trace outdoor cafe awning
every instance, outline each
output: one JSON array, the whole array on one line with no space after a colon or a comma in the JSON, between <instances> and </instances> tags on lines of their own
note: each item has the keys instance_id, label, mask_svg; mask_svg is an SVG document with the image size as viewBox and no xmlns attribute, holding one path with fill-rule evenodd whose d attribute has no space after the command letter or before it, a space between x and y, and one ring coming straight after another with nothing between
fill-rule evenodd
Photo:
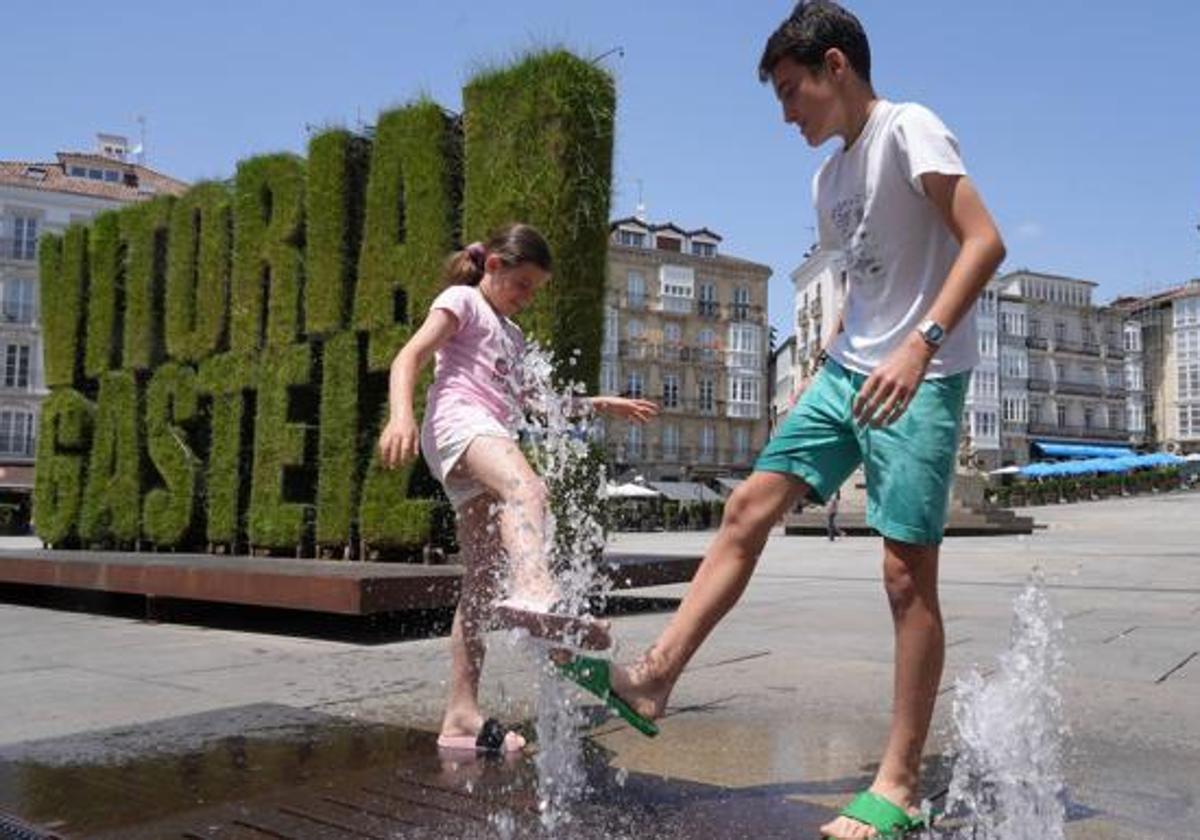
<instances>
[{"instance_id":1,"label":"outdoor cafe awning","mask_svg":"<svg viewBox=\"0 0 1200 840\"><path fill-rule=\"evenodd\" d=\"M662 481L658 482L647 482L648 486L659 492L669 500L684 502L719 502L723 501L722 497L704 485L696 482L675 482Z\"/></svg>"},{"instance_id":2,"label":"outdoor cafe awning","mask_svg":"<svg viewBox=\"0 0 1200 840\"><path fill-rule=\"evenodd\" d=\"M1028 478L1055 477L1077 475L1127 472L1136 469L1163 466L1171 466L1185 463L1185 459L1166 453L1151 453L1143 455L1134 455L1111 458L1094 458L1056 462L1037 462L1026 465L1020 469L1019 475Z\"/></svg>"},{"instance_id":3,"label":"outdoor cafe awning","mask_svg":"<svg viewBox=\"0 0 1200 840\"><path fill-rule=\"evenodd\" d=\"M1085 458L1115 458L1136 456L1135 451L1128 447L1124 447L1082 444L1067 444L1048 441L1034 441L1031 445L1032 450L1043 457L1080 459Z\"/></svg>"}]
</instances>

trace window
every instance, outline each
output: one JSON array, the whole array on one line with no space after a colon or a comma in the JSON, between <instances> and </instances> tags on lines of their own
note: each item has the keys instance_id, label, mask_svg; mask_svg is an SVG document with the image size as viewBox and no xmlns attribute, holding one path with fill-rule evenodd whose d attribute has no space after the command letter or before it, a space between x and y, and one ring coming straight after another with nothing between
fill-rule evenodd
<instances>
[{"instance_id":1,"label":"window","mask_svg":"<svg viewBox=\"0 0 1200 840\"><path fill-rule=\"evenodd\" d=\"M1035 318L1030 318L1028 321L1029 337L1039 338L1041 335L1041 321Z\"/></svg>"},{"instance_id":2,"label":"window","mask_svg":"<svg viewBox=\"0 0 1200 840\"><path fill-rule=\"evenodd\" d=\"M1142 407L1135 403L1129 403L1126 407L1126 413L1127 427L1130 432L1144 432L1144 419Z\"/></svg>"},{"instance_id":3,"label":"window","mask_svg":"<svg viewBox=\"0 0 1200 840\"><path fill-rule=\"evenodd\" d=\"M636 424L630 424L627 429L626 444L627 448L626 455L627 460L637 460L641 458L643 453L643 430L641 426Z\"/></svg>"},{"instance_id":4,"label":"window","mask_svg":"<svg viewBox=\"0 0 1200 840\"><path fill-rule=\"evenodd\" d=\"M678 347L682 342L682 329L679 323L671 322L664 325L663 331L664 343L673 346Z\"/></svg>"},{"instance_id":5,"label":"window","mask_svg":"<svg viewBox=\"0 0 1200 840\"><path fill-rule=\"evenodd\" d=\"M606 362L601 364L601 381L600 388L602 394L617 394L617 370L615 365Z\"/></svg>"},{"instance_id":6,"label":"window","mask_svg":"<svg viewBox=\"0 0 1200 840\"><path fill-rule=\"evenodd\" d=\"M1200 295L1176 300L1173 305L1174 323L1175 328L1200 324Z\"/></svg>"},{"instance_id":7,"label":"window","mask_svg":"<svg viewBox=\"0 0 1200 840\"><path fill-rule=\"evenodd\" d=\"M86 169L81 166L71 166L69 174L73 177L86 177Z\"/></svg>"},{"instance_id":8,"label":"window","mask_svg":"<svg viewBox=\"0 0 1200 840\"><path fill-rule=\"evenodd\" d=\"M736 463L744 463L749 460L750 455L749 438L749 433L747 429L739 426L733 430L734 459Z\"/></svg>"},{"instance_id":9,"label":"window","mask_svg":"<svg viewBox=\"0 0 1200 840\"><path fill-rule=\"evenodd\" d=\"M718 313L718 307L716 289L715 283L701 282L698 287L698 314L704 317L717 317Z\"/></svg>"},{"instance_id":10,"label":"window","mask_svg":"<svg viewBox=\"0 0 1200 840\"><path fill-rule=\"evenodd\" d=\"M1065 322L1060 321L1056 321L1054 326L1055 338L1056 342L1062 342L1066 340L1067 334L1067 327Z\"/></svg>"},{"instance_id":11,"label":"window","mask_svg":"<svg viewBox=\"0 0 1200 840\"><path fill-rule=\"evenodd\" d=\"M656 238L656 247L660 250L674 252L682 252L682 240L676 237L659 234Z\"/></svg>"},{"instance_id":12,"label":"window","mask_svg":"<svg viewBox=\"0 0 1200 840\"><path fill-rule=\"evenodd\" d=\"M1056 415L1057 425L1060 427L1067 427L1067 407L1061 403L1056 406Z\"/></svg>"},{"instance_id":13,"label":"window","mask_svg":"<svg viewBox=\"0 0 1200 840\"><path fill-rule=\"evenodd\" d=\"M733 376L729 378L728 401L728 416L733 417L758 419L760 415L759 395L760 391L758 378Z\"/></svg>"},{"instance_id":14,"label":"window","mask_svg":"<svg viewBox=\"0 0 1200 840\"><path fill-rule=\"evenodd\" d=\"M665 265L660 268L660 284L662 300L662 311L669 312L687 314L692 311L692 300L694 296L694 275L692 269L680 266Z\"/></svg>"},{"instance_id":15,"label":"window","mask_svg":"<svg viewBox=\"0 0 1200 840\"><path fill-rule=\"evenodd\" d=\"M677 374L664 374L662 378L662 397L663 407L672 409L679 407L679 379Z\"/></svg>"},{"instance_id":16,"label":"window","mask_svg":"<svg viewBox=\"0 0 1200 840\"><path fill-rule=\"evenodd\" d=\"M731 315L731 319L736 320L747 320L749 317L750 303L750 292L747 287L739 286L734 289Z\"/></svg>"},{"instance_id":17,"label":"window","mask_svg":"<svg viewBox=\"0 0 1200 840\"><path fill-rule=\"evenodd\" d=\"M3 386L9 388L28 388L29 384L30 356L30 346L22 344L7 344L5 348L4 369L4 375Z\"/></svg>"},{"instance_id":18,"label":"window","mask_svg":"<svg viewBox=\"0 0 1200 840\"><path fill-rule=\"evenodd\" d=\"M104 180L107 182L119 182L120 178L120 173L114 170L105 170L104 175Z\"/></svg>"},{"instance_id":19,"label":"window","mask_svg":"<svg viewBox=\"0 0 1200 840\"><path fill-rule=\"evenodd\" d=\"M1040 403L1031 403L1028 407L1028 418L1030 423L1035 425L1041 423L1041 409L1042 407Z\"/></svg>"},{"instance_id":20,"label":"window","mask_svg":"<svg viewBox=\"0 0 1200 840\"><path fill-rule=\"evenodd\" d=\"M645 304L646 286L644 275L638 271L629 271L627 277L627 298L626 303L629 308L638 309L644 308Z\"/></svg>"},{"instance_id":21,"label":"window","mask_svg":"<svg viewBox=\"0 0 1200 840\"><path fill-rule=\"evenodd\" d=\"M33 457L35 452L35 434L34 417L32 412L3 410L0 414L0 454L10 456Z\"/></svg>"},{"instance_id":22,"label":"window","mask_svg":"<svg viewBox=\"0 0 1200 840\"><path fill-rule=\"evenodd\" d=\"M1125 323L1124 330L1124 349L1129 352L1137 352L1141 350L1141 331L1140 324L1135 322Z\"/></svg>"},{"instance_id":23,"label":"window","mask_svg":"<svg viewBox=\"0 0 1200 840\"><path fill-rule=\"evenodd\" d=\"M714 257L716 254L716 245L712 243L702 242L698 242L692 241L691 253L694 255L705 257Z\"/></svg>"},{"instance_id":24,"label":"window","mask_svg":"<svg viewBox=\"0 0 1200 840\"><path fill-rule=\"evenodd\" d=\"M36 258L36 246L38 230L38 219L30 216L15 216L11 218L13 233L9 254L11 258L19 260L32 260Z\"/></svg>"},{"instance_id":25,"label":"window","mask_svg":"<svg viewBox=\"0 0 1200 840\"><path fill-rule=\"evenodd\" d=\"M1178 400L1200 400L1200 362L1188 362L1178 364Z\"/></svg>"},{"instance_id":26,"label":"window","mask_svg":"<svg viewBox=\"0 0 1200 840\"><path fill-rule=\"evenodd\" d=\"M701 426L700 433L700 445L699 460L703 462L710 462L714 459L716 435L714 426L709 425Z\"/></svg>"},{"instance_id":27,"label":"window","mask_svg":"<svg viewBox=\"0 0 1200 840\"><path fill-rule=\"evenodd\" d=\"M716 361L717 357L718 349L716 334L714 330L707 328L703 328L697 335L697 342L700 352L700 360L710 362Z\"/></svg>"},{"instance_id":28,"label":"window","mask_svg":"<svg viewBox=\"0 0 1200 840\"><path fill-rule=\"evenodd\" d=\"M698 384L698 409L701 414L714 414L716 409L715 402L715 384L713 379L709 378L705 378L700 380Z\"/></svg>"},{"instance_id":29,"label":"window","mask_svg":"<svg viewBox=\"0 0 1200 840\"><path fill-rule=\"evenodd\" d=\"M759 326L754 324L734 323L729 325L727 346L728 352L727 367L757 370L761 368L762 359L761 354L761 330Z\"/></svg>"},{"instance_id":30,"label":"window","mask_svg":"<svg viewBox=\"0 0 1200 840\"><path fill-rule=\"evenodd\" d=\"M99 169L93 168L88 168L88 178L94 180L103 180L103 171Z\"/></svg>"},{"instance_id":31,"label":"window","mask_svg":"<svg viewBox=\"0 0 1200 840\"><path fill-rule=\"evenodd\" d=\"M1143 388L1143 372L1140 366L1135 363L1126 365L1124 372L1125 376L1125 386L1127 390L1134 391L1141 391Z\"/></svg>"},{"instance_id":32,"label":"window","mask_svg":"<svg viewBox=\"0 0 1200 840\"><path fill-rule=\"evenodd\" d=\"M35 297L35 288L32 280L25 278L10 278L3 281L3 288L0 297L0 316L5 322L26 324L34 322L36 314Z\"/></svg>"},{"instance_id":33,"label":"window","mask_svg":"<svg viewBox=\"0 0 1200 840\"><path fill-rule=\"evenodd\" d=\"M626 379L626 396L633 398L640 398L644 397L645 380L642 373L637 370L632 370L628 372Z\"/></svg>"},{"instance_id":34,"label":"window","mask_svg":"<svg viewBox=\"0 0 1200 840\"><path fill-rule=\"evenodd\" d=\"M1084 428L1089 430L1095 428L1095 413L1093 408L1089 407L1085 407L1083 411Z\"/></svg>"},{"instance_id":35,"label":"window","mask_svg":"<svg viewBox=\"0 0 1200 840\"><path fill-rule=\"evenodd\" d=\"M644 334L643 326L640 320L631 319L627 322L626 329L627 338L634 341L641 340Z\"/></svg>"},{"instance_id":36,"label":"window","mask_svg":"<svg viewBox=\"0 0 1200 840\"><path fill-rule=\"evenodd\" d=\"M677 461L679 458L679 449L680 435L679 426L672 424L665 424L662 429L662 456L664 461Z\"/></svg>"}]
</instances>

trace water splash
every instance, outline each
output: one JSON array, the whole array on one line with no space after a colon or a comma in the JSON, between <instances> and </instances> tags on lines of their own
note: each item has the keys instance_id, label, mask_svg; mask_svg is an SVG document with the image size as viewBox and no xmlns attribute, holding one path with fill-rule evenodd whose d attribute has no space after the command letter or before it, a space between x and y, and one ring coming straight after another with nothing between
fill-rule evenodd
<instances>
[{"instance_id":1,"label":"water splash","mask_svg":"<svg viewBox=\"0 0 1200 840\"><path fill-rule=\"evenodd\" d=\"M1048 600L1036 575L1015 601L1009 648L998 658L996 671L988 678L975 669L957 680L953 708L958 743L947 803L947 816L959 826L946 836L955 840L1063 840L1065 818L1062 749L1066 733L1059 677L1063 667L1063 621Z\"/></svg>"},{"instance_id":2,"label":"water splash","mask_svg":"<svg viewBox=\"0 0 1200 840\"><path fill-rule=\"evenodd\" d=\"M581 383L556 381L554 355L531 342L522 369L525 398L532 408L521 427L527 457L547 485L550 501L546 514L544 547L567 610L576 615L586 615L593 600L604 597L609 585L606 578L597 574L606 540L600 514L606 480L603 460L592 442L592 420ZM579 733L584 723L575 702L575 692L555 673L545 644L527 639L523 644L538 672L536 710L538 798L542 827L552 835L565 831L572 818L569 806L588 791Z\"/></svg>"}]
</instances>

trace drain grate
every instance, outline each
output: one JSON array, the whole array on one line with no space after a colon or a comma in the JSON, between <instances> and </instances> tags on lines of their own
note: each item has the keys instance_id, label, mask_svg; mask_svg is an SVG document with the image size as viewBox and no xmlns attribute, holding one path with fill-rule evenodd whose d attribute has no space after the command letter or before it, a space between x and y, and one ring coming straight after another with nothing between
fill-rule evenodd
<instances>
[{"instance_id":1,"label":"drain grate","mask_svg":"<svg viewBox=\"0 0 1200 840\"><path fill-rule=\"evenodd\" d=\"M47 832L37 828L9 814L0 813L0 840L61 840L59 835Z\"/></svg>"}]
</instances>

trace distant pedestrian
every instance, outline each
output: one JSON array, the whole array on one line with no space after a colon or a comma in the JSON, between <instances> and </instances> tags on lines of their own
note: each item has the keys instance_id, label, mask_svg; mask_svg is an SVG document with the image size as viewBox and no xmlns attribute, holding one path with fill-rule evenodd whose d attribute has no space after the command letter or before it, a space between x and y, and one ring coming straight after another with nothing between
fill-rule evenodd
<instances>
[{"instance_id":1,"label":"distant pedestrian","mask_svg":"<svg viewBox=\"0 0 1200 840\"><path fill-rule=\"evenodd\" d=\"M832 495L826 506L827 522L827 534L829 541L834 541L839 537L844 536L844 532L839 529L836 521L839 510L840 496L840 489Z\"/></svg>"}]
</instances>

